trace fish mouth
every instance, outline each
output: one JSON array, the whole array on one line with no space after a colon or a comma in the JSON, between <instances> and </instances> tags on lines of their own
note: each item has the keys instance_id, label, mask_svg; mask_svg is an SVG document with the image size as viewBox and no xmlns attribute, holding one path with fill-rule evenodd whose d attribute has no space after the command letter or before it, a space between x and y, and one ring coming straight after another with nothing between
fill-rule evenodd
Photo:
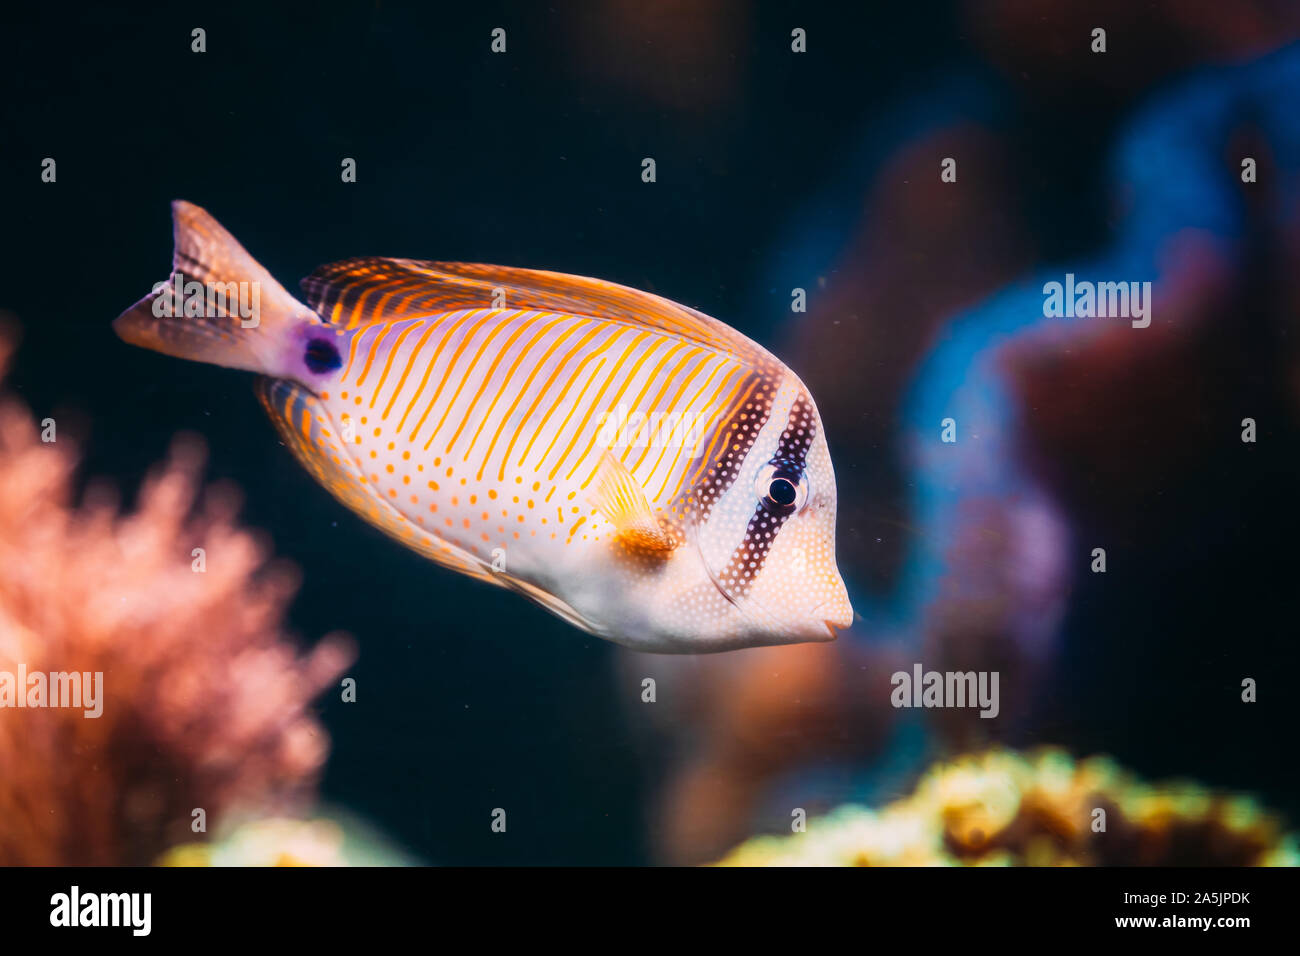
<instances>
[{"instance_id":1,"label":"fish mouth","mask_svg":"<svg viewBox=\"0 0 1300 956\"><path fill-rule=\"evenodd\" d=\"M835 641L839 635L835 625L830 619L823 619L823 623L829 635L825 640L830 641Z\"/></svg>"}]
</instances>

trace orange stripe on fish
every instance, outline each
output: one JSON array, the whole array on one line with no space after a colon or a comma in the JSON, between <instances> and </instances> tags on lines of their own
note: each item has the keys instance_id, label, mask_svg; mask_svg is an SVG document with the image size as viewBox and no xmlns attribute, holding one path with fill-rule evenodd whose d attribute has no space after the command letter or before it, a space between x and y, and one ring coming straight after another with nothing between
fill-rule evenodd
<instances>
[{"instance_id":1,"label":"orange stripe on fish","mask_svg":"<svg viewBox=\"0 0 1300 956\"><path fill-rule=\"evenodd\" d=\"M581 405L582 399L593 381L597 379L607 359L601 356L591 375L584 382L581 389L577 395L572 406L559 427L555 429L551 442L534 467L534 472L539 471L560 437L566 433L567 426L573 415ZM547 480L554 480L562 463L557 463L548 475ZM579 373L584 365L599 353L594 353L585 357L577 368ZM613 340L609 340L601 346L601 351L609 347ZM565 394L569 388L566 383Z\"/></svg>"},{"instance_id":2,"label":"orange stripe on fish","mask_svg":"<svg viewBox=\"0 0 1300 956\"><path fill-rule=\"evenodd\" d=\"M551 402L540 425L531 430L531 436L521 455L517 465L522 467L538 436L543 432L555 407L564 400L575 377L589 361L598 356L612 343L612 335L593 349L578 363L573 374L564 384L560 395ZM560 372L570 359L580 355L590 339L608 329L595 328L577 343L564 357L543 385L524 419L529 420L539 404L547 395L552 385L558 380ZM599 363L603 364L605 358L601 358ZM534 471L540 468L540 462Z\"/></svg>"},{"instance_id":3,"label":"orange stripe on fish","mask_svg":"<svg viewBox=\"0 0 1300 956\"><path fill-rule=\"evenodd\" d=\"M407 325L400 334L389 351L387 359L371 400L368 407L374 409L375 403L382 391L392 367L394 360L400 352L401 346L406 337L422 323L415 322Z\"/></svg>"},{"instance_id":4,"label":"orange stripe on fish","mask_svg":"<svg viewBox=\"0 0 1300 956\"><path fill-rule=\"evenodd\" d=\"M608 388L622 368L628 357L650 333L642 330L626 347L618 358L614 360L609 376L588 405L582 420L572 431L572 438L556 465L557 471L567 460ZM592 436L583 455L589 453L598 435L594 430ZM572 468L564 480L568 481L581 463L581 458ZM611 401L616 403L618 397L626 387L626 382ZM554 478L554 471L550 478Z\"/></svg>"},{"instance_id":5,"label":"orange stripe on fish","mask_svg":"<svg viewBox=\"0 0 1300 956\"><path fill-rule=\"evenodd\" d=\"M649 404L650 408L661 408L663 396L674 381L688 368L695 359L705 354L705 350L699 346L685 353L674 367L673 372L665 378L659 390ZM652 445L648 444L634 465L630 470L634 473L638 473L645 458L651 450Z\"/></svg>"},{"instance_id":6,"label":"orange stripe on fish","mask_svg":"<svg viewBox=\"0 0 1300 956\"><path fill-rule=\"evenodd\" d=\"M477 310L467 313L456 321L446 335L440 339L438 345L421 382L412 399L412 406L422 394L439 356L447 342L451 340L451 332L458 330L471 317L482 315L477 324L471 330L470 335L488 319ZM447 375L468 340L469 336L462 336L461 341L434 393L408 439L409 442L414 442L424 422L433 408L445 384ZM398 427L400 432L406 417L405 413ZM411 406L407 407L408 414Z\"/></svg>"},{"instance_id":7,"label":"orange stripe on fish","mask_svg":"<svg viewBox=\"0 0 1300 956\"><path fill-rule=\"evenodd\" d=\"M356 382L358 389L363 385L373 363L376 355L383 341L396 326L390 325L385 325L373 336L365 364ZM373 407L373 398L370 406Z\"/></svg>"},{"instance_id":8,"label":"orange stripe on fish","mask_svg":"<svg viewBox=\"0 0 1300 956\"><path fill-rule=\"evenodd\" d=\"M458 376L458 383L449 401L445 403L443 414L424 446L425 451L431 446L434 438L441 430L457 399L487 347L504 326L498 323L493 325L471 361L468 369ZM477 330L501 312L489 313L467 336L452 358L439 389L454 369L460 356ZM452 447L450 443L445 451L448 455ZM436 395L430 402L436 401Z\"/></svg>"},{"instance_id":9,"label":"orange stripe on fish","mask_svg":"<svg viewBox=\"0 0 1300 956\"><path fill-rule=\"evenodd\" d=\"M390 399L382 414L381 419L387 420L393 406L404 387L410 372L429 338L438 329L438 323L427 320L421 320L417 324L425 326L425 330L412 349L407 362ZM401 431L401 422L397 429Z\"/></svg>"},{"instance_id":10,"label":"orange stripe on fish","mask_svg":"<svg viewBox=\"0 0 1300 956\"><path fill-rule=\"evenodd\" d=\"M446 450L448 454L464 429L475 409L479 400L490 383L493 374L511 347L528 328L529 316L520 321L519 327L507 339L492 361L467 409L449 443ZM464 381L469 380L477 363L495 335L503 326L498 326L485 340L470 367L465 374ZM475 433L475 440L491 410L489 409ZM473 441L463 456L463 461L468 461Z\"/></svg>"},{"instance_id":11,"label":"orange stripe on fish","mask_svg":"<svg viewBox=\"0 0 1300 956\"><path fill-rule=\"evenodd\" d=\"M527 393L535 377L553 353L573 334L581 328L581 324L575 324L556 337L546 352L534 365L522 387L518 390L514 399L503 420L502 427L509 421L520 401ZM501 464L498 473L498 480L504 480L504 472L512 450L520 432L516 430L502 455ZM522 418L528 422L545 392L544 387L539 390L536 399ZM587 341L596 334L597 330L592 329L582 341ZM500 434L500 427L492 440L494 446ZM490 459L492 450L490 446L485 462Z\"/></svg>"},{"instance_id":12,"label":"orange stripe on fish","mask_svg":"<svg viewBox=\"0 0 1300 956\"><path fill-rule=\"evenodd\" d=\"M569 319L565 316L560 316L543 325L523 347L505 374L505 384L509 384L513 379L522 362L531 355L532 351L551 329ZM511 414L528 386L527 381L522 388L515 393L515 399L503 417L490 442L477 472L476 479L480 480L503 429L508 422ZM484 415L465 455L465 461L476 444L484 427L489 421L499 399L505 392L505 388L495 394L491 404ZM535 372L530 372L529 381Z\"/></svg>"}]
</instances>

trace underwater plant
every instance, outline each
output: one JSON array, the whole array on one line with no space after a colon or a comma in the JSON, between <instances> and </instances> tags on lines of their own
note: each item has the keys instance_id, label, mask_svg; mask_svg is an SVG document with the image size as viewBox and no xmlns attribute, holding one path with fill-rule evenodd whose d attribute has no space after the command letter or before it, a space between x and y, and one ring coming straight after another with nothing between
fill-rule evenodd
<instances>
[{"instance_id":1,"label":"underwater plant","mask_svg":"<svg viewBox=\"0 0 1300 956\"><path fill-rule=\"evenodd\" d=\"M309 710L313 698L335 681L354 655L349 639L332 634L303 656L284 635L284 616L296 584L293 570L269 559L269 548L234 522L235 496L228 488L199 491L203 454L196 441L177 440L167 461L143 486L135 510L125 513L100 490L74 500L75 449L38 425L16 398L0 395L0 865L127 865L152 863L162 852L231 814L274 813L311 796L329 747L325 732ZM13 345L0 335L0 373Z\"/></svg>"},{"instance_id":2,"label":"underwater plant","mask_svg":"<svg viewBox=\"0 0 1300 956\"><path fill-rule=\"evenodd\" d=\"M923 777L912 794L879 810L848 804L822 818L809 820L805 832L786 837L762 836L749 840L726 856L719 865L750 866L1010 865L1015 866L1127 865L1300 866L1300 841L1251 797L1216 792L1195 783L1147 784L1100 755L1078 761L1059 748L1041 748L1025 754L996 748L934 765Z\"/></svg>"}]
</instances>

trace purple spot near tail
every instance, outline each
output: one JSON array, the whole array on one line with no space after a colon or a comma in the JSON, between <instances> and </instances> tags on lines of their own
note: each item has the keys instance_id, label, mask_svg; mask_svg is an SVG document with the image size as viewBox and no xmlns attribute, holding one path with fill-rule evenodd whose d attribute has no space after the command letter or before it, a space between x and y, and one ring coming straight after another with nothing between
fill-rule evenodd
<instances>
[{"instance_id":1,"label":"purple spot near tail","mask_svg":"<svg viewBox=\"0 0 1300 956\"><path fill-rule=\"evenodd\" d=\"M313 338L308 343L304 359L309 370L316 374L323 374L338 369L342 364L341 356L336 346L325 338Z\"/></svg>"}]
</instances>

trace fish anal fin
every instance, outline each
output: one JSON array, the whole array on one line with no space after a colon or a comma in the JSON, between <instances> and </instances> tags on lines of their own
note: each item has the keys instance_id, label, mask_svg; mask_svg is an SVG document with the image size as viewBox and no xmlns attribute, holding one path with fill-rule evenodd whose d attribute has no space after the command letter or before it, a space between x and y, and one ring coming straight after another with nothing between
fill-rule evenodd
<instances>
[{"instance_id":1,"label":"fish anal fin","mask_svg":"<svg viewBox=\"0 0 1300 956\"><path fill-rule=\"evenodd\" d=\"M659 523L642 488L618 458L607 449L603 454L590 490L590 499L593 505L616 529L619 540L629 547L639 551L658 553L672 552L678 543Z\"/></svg>"},{"instance_id":2,"label":"fish anal fin","mask_svg":"<svg viewBox=\"0 0 1300 956\"><path fill-rule=\"evenodd\" d=\"M574 626L586 632L601 635L606 634L603 630L586 618L565 601L544 589L503 572L499 584L528 598Z\"/></svg>"}]
</instances>

